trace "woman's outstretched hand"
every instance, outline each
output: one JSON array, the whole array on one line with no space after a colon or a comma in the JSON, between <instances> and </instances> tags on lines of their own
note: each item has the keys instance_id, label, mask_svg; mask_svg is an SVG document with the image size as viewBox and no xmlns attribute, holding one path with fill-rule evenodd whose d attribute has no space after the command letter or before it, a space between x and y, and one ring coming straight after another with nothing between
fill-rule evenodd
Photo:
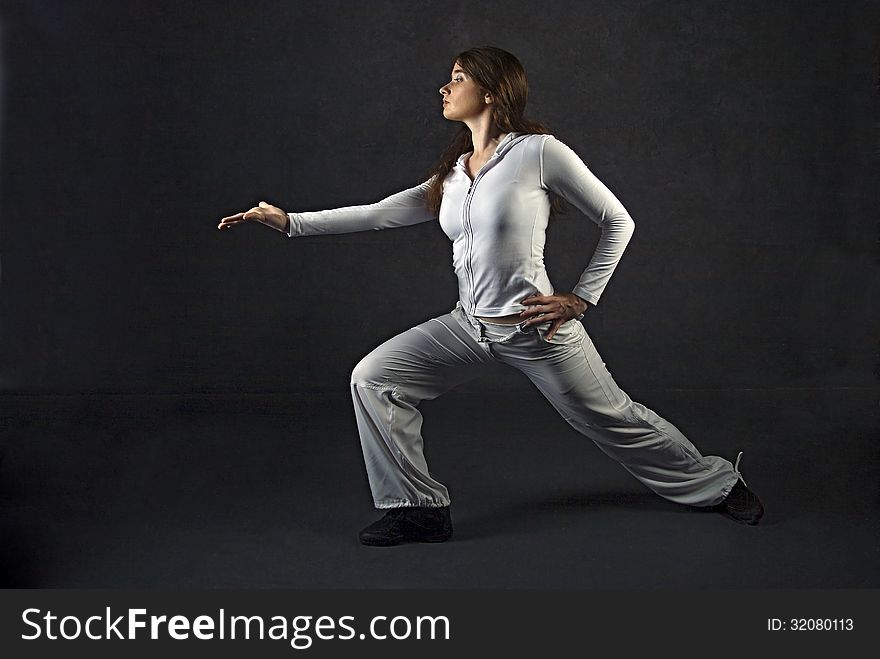
<instances>
[{"instance_id":1,"label":"woman's outstretched hand","mask_svg":"<svg viewBox=\"0 0 880 659\"><path fill-rule=\"evenodd\" d=\"M588 307L588 303L578 296L569 292L543 296L539 295L530 295L519 302L528 307L520 313L520 316L527 319L523 324L524 327L552 321L551 327L545 336L547 340L551 339L562 324L585 312Z\"/></svg>"},{"instance_id":2,"label":"woman's outstretched hand","mask_svg":"<svg viewBox=\"0 0 880 659\"><path fill-rule=\"evenodd\" d=\"M288 216L283 210L264 201L262 201L256 206L247 211L222 218L218 226L219 230L229 229L236 225L246 222L256 221L279 231L286 233L288 229Z\"/></svg>"}]
</instances>

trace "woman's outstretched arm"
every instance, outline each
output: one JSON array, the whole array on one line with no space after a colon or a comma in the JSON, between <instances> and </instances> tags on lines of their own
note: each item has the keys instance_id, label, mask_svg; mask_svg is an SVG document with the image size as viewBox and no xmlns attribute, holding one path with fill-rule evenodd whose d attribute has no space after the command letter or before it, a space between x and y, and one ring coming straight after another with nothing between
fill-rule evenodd
<instances>
[{"instance_id":1,"label":"woman's outstretched arm","mask_svg":"<svg viewBox=\"0 0 880 659\"><path fill-rule=\"evenodd\" d=\"M226 229L246 221L257 221L285 233L291 237L326 234L339 234L406 226L438 219L428 209L425 202L425 194L431 179L421 184L394 194L372 204L343 207L319 211L299 212L285 212L279 208L262 202L250 210L223 218L218 226L219 229Z\"/></svg>"}]
</instances>

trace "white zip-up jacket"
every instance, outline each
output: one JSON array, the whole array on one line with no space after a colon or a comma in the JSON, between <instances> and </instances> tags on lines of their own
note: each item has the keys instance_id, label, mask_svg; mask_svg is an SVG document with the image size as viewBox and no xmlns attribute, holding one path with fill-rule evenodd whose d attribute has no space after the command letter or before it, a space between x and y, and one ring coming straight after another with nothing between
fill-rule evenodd
<instances>
[{"instance_id":1,"label":"white zip-up jacket","mask_svg":"<svg viewBox=\"0 0 880 659\"><path fill-rule=\"evenodd\" d=\"M399 227L436 220L453 243L453 266L458 279L460 303L471 315L493 317L518 313L526 307L519 302L533 293L547 295L555 293L544 266L544 247L550 207L549 191L557 193L601 227L601 235L593 255L572 292L593 305L597 303L634 231L634 222L619 200L588 168L573 150L552 135L511 132L499 143L493 155L472 180L464 166L472 151L461 155L443 183L443 194L439 217L429 212L424 200L430 180L371 204L308 212L290 213L289 237L334 234Z\"/></svg>"}]
</instances>

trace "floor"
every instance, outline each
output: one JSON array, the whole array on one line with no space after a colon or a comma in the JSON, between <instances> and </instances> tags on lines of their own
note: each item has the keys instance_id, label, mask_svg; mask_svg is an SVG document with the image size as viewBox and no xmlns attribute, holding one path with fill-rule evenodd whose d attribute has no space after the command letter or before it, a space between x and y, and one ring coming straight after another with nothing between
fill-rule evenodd
<instances>
[{"instance_id":1,"label":"floor","mask_svg":"<svg viewBox=\"0 0 880 659\"><path fill-rule=\"evenodd\" d=\"M734 459L740 449L745 453L739 469L768 511L758 527L741 526L717 514L682 507L659 498L565 424L537 393L526 387L501 394L490 393L454 392L422 405L428 459L434 476L450 487L455 537L445 544L373 548L358 545L357 530L379 516L372 507L347 390L337 395L150 395L0 396L0 585L9 588L500 588L605 589L880 588L880 499L877 393L867 390L629 391L630 395L675 423L705 453Z\"/></svg>"}]
</instances>

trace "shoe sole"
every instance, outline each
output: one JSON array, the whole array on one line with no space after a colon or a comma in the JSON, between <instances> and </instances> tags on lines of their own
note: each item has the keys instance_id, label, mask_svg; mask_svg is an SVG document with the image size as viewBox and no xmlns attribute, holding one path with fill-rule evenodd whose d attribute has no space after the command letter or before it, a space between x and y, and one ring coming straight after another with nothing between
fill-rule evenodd
<instances>
[{"instance_id":1,"label":"shoe sole","mask_svg":"<svg viewBox=\"0 0 880 659\"><path fill-rule=\"evenodd\" d=\"M742 525L751 525L753 526L758 524L764 515L764 511L762 507L756 512L748 516L740 516L733 514L728 510L721 507L718 511L724 516Z\"/></svg>"},{"instance_id":2,"label":"shoe sole","mask_svg":"<svg viewBox=\"0 0 880 659\"><path fill-rule=\"evenodd\" d=\"M360 537L360 543L367 546L395 546L400 544L413 543L440 543L448 540L452 537L451 533L432 536L428 536L419 538L410 538L403 536L396 536L391 538L383 537Z\"/></svg>"},{"instance_id":3,"label":"shoe sole","mask_svg":"<svg viewBox=\"0 0 880 659\"><path fill-rule=\"evenodd\" d=\"M763 517L765 512L763 507L759 512L748 517L738 516L732 514L720 504L712 507L705 507L691 506L690 509L699 513L718 513L731 520L740 524L754 526L758 524Z\"/></svg>"}]
</instances>

